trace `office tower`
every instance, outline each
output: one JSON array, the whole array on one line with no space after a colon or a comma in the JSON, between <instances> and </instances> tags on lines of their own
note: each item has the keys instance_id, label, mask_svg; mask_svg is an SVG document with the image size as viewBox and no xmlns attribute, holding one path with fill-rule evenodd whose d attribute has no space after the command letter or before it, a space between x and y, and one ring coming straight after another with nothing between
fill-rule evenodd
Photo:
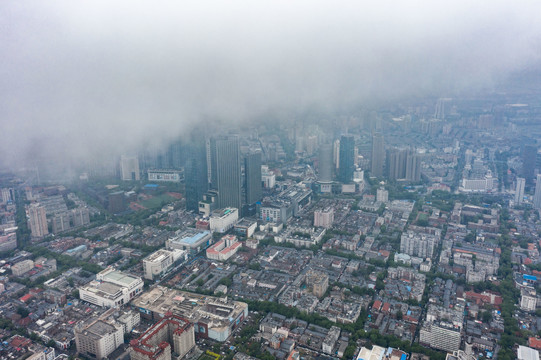
<instances>
[{"instance_id":1,"label":"office tower","mask_svg":"<svg viewBox=\"0 0 541 360\"><path fill-rule=\"evenodd\" d=\"M371 176L379 177L383 176L383 172L385 159L384 144L384 139L382 133L376 132L372 137L372 147Z\"/></svg>"},{"instance_id":2,"label":"office tower","mask_svg":"<svg viewBox=\"0 0 541 360\"><path fill-rule=\"evenodd\" d=\"M125 181L136 181L140 180L140 175L139 164L137 156L128 156L122 155L120 163L121 171L121 179Z\"/></svg>"},{"instance_id":3,"label":"office tower","mask_svg":"<svg viewBox=\"0 0 541 360\"><path fill-rule=\"evenodd\" d=\"M522 156L522 163L523 161L522 170L522 177L525 178L527 185L533 185L535 166L536 165L537 147L530 145L525 145L523 149Z\"/></svg>"},{"instance_id":4,"label":"office tower","mask_svg":"<svg viewBox=\"0 0 541 360\"><path fill-rule=\"evenodd\" d=\"M342 135L340 141L339 164L339 181L343 183L350 183L353 181L354 163L354 151L355 143L353 135Z\"/></svg>"},{"instance_id":5,"label":"office tower","mask_svg":"<svg viewBox=\"0 0 541 360\"><path fill-rule=\"evenodd\" d=\"M244 160L245 172L246 196L246 204L253 204L258 201L260 201L262 197L262 186L261 163L261 152L256 152L246 155Z\"/></svg>"},{"instance_id":6,"label":"office tower","mask_svg":"<svg viewBox=\"0 0 541 360\"><path fill-rule=\"evenodd\" d=\"M333 154L333 146L330 144L322 144L319 149L319 182L332 182L332 171L333 162L332 158Z\"/></svg>"},{"instance_id":7,"label":"office tower","mask_svg":"<svg viewBox=\"0 0 541 360\"><path fill-rule=\"evenodd\" d=\"M48 226L46 216L46 211L45 207L38 204L32 204L29 208L29 220L31 232L33 237L43 237L48 235Z\"/></svg>"},{"instance_id":8,"label":"office tower","mask_svg":"<svg viewBox=\"0 0 541 360\"><path fill-rule=\"evenodd\" d=\"M525 183L525 179L523 178L517 178L516 188L515 193L515 204L518 205L522 204L524 196Z\"/></svg>"},{"instance_id":9,"label":"office tower","mask_svg":"<svg viewBox=\"0 0 541 360\"><path fill-rule=\"evenodd\" d=\"M406 180L410 181L417 182L421 180L421 160L420 155L415 152L411 150L407 152L406 161L406 171L405 176Z\"/></svg>"},{"instance_id":10,"label":"office tower","mask_svg":"<svg viewBox=\"0 0 541 360\"><path fill-rule=\"evenodd\" d=\"M534 196L534 204L533 204L535 209L541 209L541 174L538 174L536 184Z\"/></svg>"},{"instance_id":11,"label":"office tower","mask_svg":"<svg viewBox=\"0 0 541 360\"><path fill-rule=\"evenodd\" d=\"M199 207L198 203L203 199L203 195L208 191L208 184L206 142L202 137L194 141L187 147L187 158L185 167L186 199L186 209L197 212L199 211Z\"/></svg>"},{"instance_id":12,"label":"office tower","mask_svg":"<svg viewBox=\"0 0 541 360\"><path fill-rule=\"evenodd\" d=\"M241 209L241 184L242 186L241 175L240 156L239 141L237 137L219 137L211 139L209 144L211 159L211 188L218 191L218 208L231 207Z\"/></svg>"},{"instance_id":13,"label":"office tower","mask_svg":"<svg viewBox=\"0 0 541 360\"><path fill-rule=\"evenodd\" d=\"M125 196L123 191L118 191L116 192L110 193L108 196L108 211L113 214L117 214L122 212L126 210L126 205Z\"/></svg>"},{"instance_id":14,"label":"office tower","mask_svg":"<svg viewBox=\"0 0 541 360\"><path fill-rule=\"evenodd\" d=\"M340 169L339 168L339 158L340 140L338 139L336 139L333 144L333 162L336 170Z\"/></svg>"}]
</instances>

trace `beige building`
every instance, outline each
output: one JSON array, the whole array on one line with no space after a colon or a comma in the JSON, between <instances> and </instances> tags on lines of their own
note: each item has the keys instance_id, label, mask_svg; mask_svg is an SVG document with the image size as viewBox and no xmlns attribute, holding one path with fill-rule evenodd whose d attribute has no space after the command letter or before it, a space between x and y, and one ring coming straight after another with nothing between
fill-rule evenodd
<instances>
[{"instance_id":1,"label":"beige building","mask_svg":"<svg viewBox=\"0 0 541 360\"><path fill-rule=\"evenodd\" d=\"M321 227L328 228L332 227L334 220L334 211L331 207L323 210L316 210L314 213L314 226L317 227Z\"/></svg>"},{"instance_id":2,"label":"beige building","mask_svg":"<svg viewBox=\"0 0 541 360\"><path fill-rule=\"evenodd\" d=\"M13 275L18 276L20 276L24 274L34 268L34 262L31 260L25 260L18 263L14 264L11 268Z\"/></svg>"},{"instance_id":3,"label":"beige building","mask_svg":"<svg viewBox=\"0 0 541 360\"><path fill-rule=\"evenodd\" d=\"M31 204L28 210L29 218L29 222L31 233L33 237L43 237L49 234L48 230L48 226L46 216L46 211L45 207L38 204Z\"/></svg>"},{"instance_id":4,"label":"beige building","mask_svg":"<svg viewBox=\"0 0 541 360\"><path fill-rule=\"evenodd\" d=\"M118 348L124 341L124 336L123 325L116 323L112 324L101 320L96 320L87 325L82 324L74 329L77 351L81 354L92 358L101 359L106 357Z\"/></svg>"},{"instance_id":5,"label":"beige building","mask_svg":"<svg viewBox=\"0 0 541 360\"><path fill-rule=\"evenodd\" d=\"M319 297L323 297L328 287L328 276L324 273L316 271L310 270L306 275L305 281L307 286L311 289L311 291L315 296Z\"/></svg>"},{"instance_id":6,"label":"beige building","mask_svg":"<svg viewBox=\"0 0 541 360\"><path fill-rule=\"evenodd\" d=\"M186 259L187 251L183 250L174 249L170 251L165 249L161 249L153 253L143 260L144 278L149 280L153 280L171 268L176 261L182 258Z\"/></svg>"},{"instance_id":7,"label":"beige building","mask_svg":"<svg viewBox=\"0 0 541 360\"><path fill-rule=\"evenodd\" d=\"M122 155L120 162L121 174L122 180L127 181L140 181L140 175L139 162L137 156L128 156Z\"/></svg>"}]
</instances>

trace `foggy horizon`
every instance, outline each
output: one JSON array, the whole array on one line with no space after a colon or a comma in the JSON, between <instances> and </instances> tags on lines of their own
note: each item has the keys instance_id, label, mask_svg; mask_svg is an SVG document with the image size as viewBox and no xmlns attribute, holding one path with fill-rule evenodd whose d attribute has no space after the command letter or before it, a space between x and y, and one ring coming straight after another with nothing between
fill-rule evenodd
<instances>
[{"instance_id":1,"label":"foggy horizon","mask_svg":"<svg viewBox=\"0 0 541 360\"><path fill-rule=\"evenodd\" d=\"M202 123L250 125L266 114L279 113L286 117L312 110L330 114L420 97L444 97L492 90L515 74L524 71L539 72L541 57L541 25L537 20L541 4L531 1L519 5L501 1L472 4L464 1L444 5L420 1L398 5L390 1L367 6L356 3L300 2L292 6L290 2L254 3L243 1L210 4L165 2L157 6L128 2L110 3L106 2L74 3L64 1L33 3L22 1L1 4L2 98L0 102L3 136L1 166L8 167L23 164L44 152L58 158L85 159L104 153L134 152L141 144L159 145L169 143Z\"/></svg>"}]
</instances>

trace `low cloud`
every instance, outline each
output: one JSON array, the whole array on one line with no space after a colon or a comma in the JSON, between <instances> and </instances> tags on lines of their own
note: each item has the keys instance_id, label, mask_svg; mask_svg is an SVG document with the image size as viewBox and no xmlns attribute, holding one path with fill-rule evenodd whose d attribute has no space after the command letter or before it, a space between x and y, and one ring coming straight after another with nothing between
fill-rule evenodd
<instances>
[{"instance_id":1,"label":"low cloud","mask_svg":"<svg viewBox=\"0 0 541 360\"><path fill-rule=\"evenodd\" d=\"M260 115L277 109L285 113L314 108L330 111L384 100L391 101L413 96L445 96L469 89L485 88L509 74L539 64L541 49L541 24L538 20L541 4L536 1L513 3L506 1L454 2L412 1L402 4L390 0L364 6L358 2L288 1L177 2L109 1L76 2L68 1L41 2L17 1L0 4L0 90L1 149L5 166L30 160L43 150L61 158L79 159L109 151L131 151L144 143L167 143L198 124L216 121L224 123L248 124Z\"/></svg>"}]
</instances>

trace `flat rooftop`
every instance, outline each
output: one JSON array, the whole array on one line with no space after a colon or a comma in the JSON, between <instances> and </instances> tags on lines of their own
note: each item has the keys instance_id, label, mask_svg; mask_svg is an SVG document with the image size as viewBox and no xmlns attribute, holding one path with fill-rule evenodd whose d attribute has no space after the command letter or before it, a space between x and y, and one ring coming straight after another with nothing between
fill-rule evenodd
<instances>
[{"instance_id":1,"label":"flat rooftop","mask_svg":"<svg viewBox=\"0 0 541 360\"><path fill-rule=\"evenodd\" d=\"M133 283L133 282L138 280L138 278L132 275L128 274L118 271L114 271L107 274L103 277L104 281L109 281L118 283L122 284L127 287Z\"/></svg>"}]
</instances>

